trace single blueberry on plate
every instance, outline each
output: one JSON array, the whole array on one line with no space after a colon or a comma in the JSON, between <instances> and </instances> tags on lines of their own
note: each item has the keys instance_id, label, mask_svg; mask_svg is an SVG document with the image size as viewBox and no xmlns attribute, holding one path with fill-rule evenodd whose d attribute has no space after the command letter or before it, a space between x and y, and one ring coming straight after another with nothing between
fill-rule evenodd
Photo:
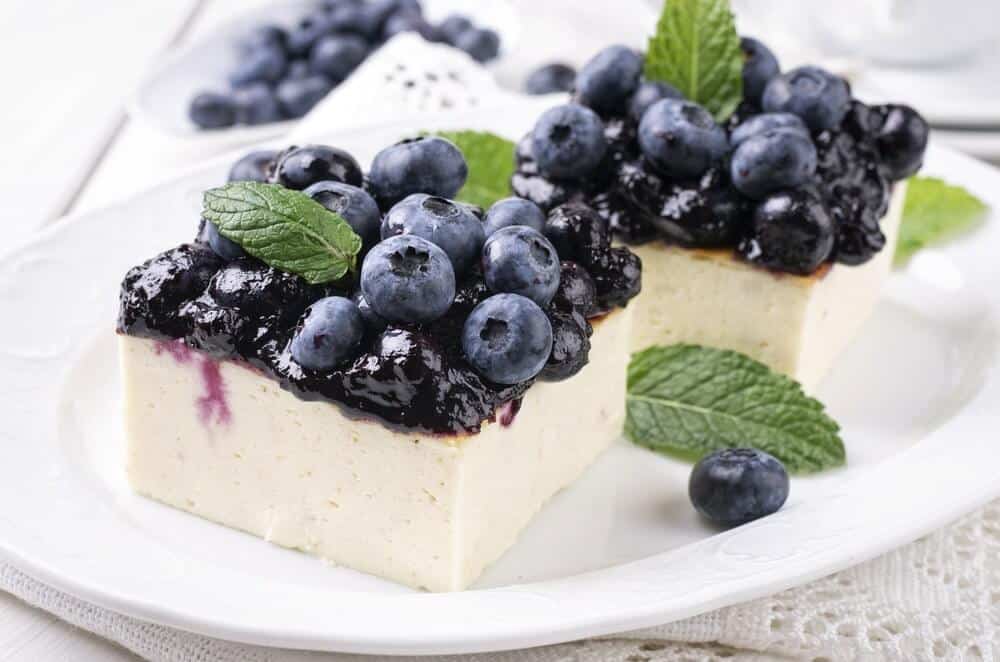
<instances>
[{"instance_id":1,"label":"single blueberry on plate","mask_svg":"<svg viewBox=\"0 0 1000 662\"><path fill-rule=\"evenodd\" d=\"M904 105L890 105L872 109L885 117L875 135L884 173L890 180L899 181L916 173L921 167L928 140L929 128L927 122L913 109Z\"/></svg>"},{"instance_id":2,"label":"single blueberry on plate","mask_svg":"<svg viewBox=\"0 0 1000 662\"><path fill-rule=\"evenodd\" d=\"M693 469L689 481L689 498L698 512L713 522L726 526L737 526L775 513L784 505L789 493L789 476L781 462L765 452L748 448L737 448L717 451L701 459Z\"/></svg>"},{"instance_id":3,"label":"single blueberry on plate","mask_svg":"<svg viewBox=\"0 0 1000 662\"><path fill-rule=\"evenodd\" d=\"M542 173L556 179L571 179L582 178L594 170L602 160L607 149L603 123L598 115L588 108L578 104L567 104L550 109L541 115L534 127L531 136L532 153Z\"/></svg>"},{"instance_id":4,"label":"single blueberry on plate","mask_svg":"<svg viewBox=\"0 0 1000 662\"><path fill-rule=\"evenodd\" d=\"M244 249L237 243L221 235L216 225L211 222L206 220L203 225L200 239L209 245L213 252L220 257L226 260L234 260L246 255Z\"/></svg>"},{"instance_id":5,"label":"single blueberry on plate","mask_svg":"<svg viewBox=\"0 0 1000 662\"><path fill-rule=\"evenodd\" d=\"M482 253L482 269L487 286L494 292L516 293L531 299L540 306L547 306L555 294L559 284L561 266L558 253L550 241L538 231L524 226L512 226L496 231L485 243Z\"/></svg>"},{"instance_id":6,"label":"single blueberry on plate","mask_svg":"<svg viewBox=\"0 0 1000 662\"><path fill-rule=\"evenodd\" d=\"M555 312L549 314L549 320L552 327L553 340L551 353L549 358L539 375L540 379L551 382L564 380L577 374L587 364L591 345L585 322L582 326L576 318L570 313Z\"/></svg>"},{"instance_id":7,"label":"single blueberry on plate","mask_svg":"<svg viewBox=\"0 0 1000 662\"><path fill-rule=\"evenodd\" d=\"M368 43L359 36L347 34L335 34L322 37L315 43L310 51L309 60L312 73L322 75L332 81L340 82L347 78L364 60L368 53Z\"/></svg>"},{"instance_id":8,"label":"single blueberry on plate","mask_svg":"<svg viewBox=\"0 0 1000 662\"><path fill-rule=\"evenodd\" d=\"M340 181L359 188L363 183L363 174L356 160L346 151L330 146L313 144L299 147L292 147L280 156L275 166L271 181L290 189L302 190L319 181Z\"/></svg>"},{"instance_id":9,"label":"single blueberry on plate","mask_svg":"<svg viewBox=\"0 0 1000 662\"><path fill-rule=\"evenodd\" d=\"M531 201L515 197L510 197L495 202L487 212L483 222L486 236L490 236L500 229L515 225L526 226L540 232L544 231L546 217L541 208Z\"/></svg>"},{"instance_id":10,"label":"single blueberry on plate","mask_svg":"<svg viewBox=\"0 0 1000 662\"><path fill-rule=\"evenodd\" d=\"M493 29L473 28L460 33L454 41L453 46L465 52L478 62L484 63L496 58L500 49L500 37Z\"/></svg>"},{"instance_id":11,"label":"single blueberry on plate","mask_svg":"<svg viewBox=\"0 0 1000 662\"><path fill-rule=\"evenodd\" d=\"M249 153L237 160L231 167L227 178L228 182L241 181L267 182L269 170L280 153L276 150L258 150Z\"/></svg>"},{"instance_id":12,"label":"single blueberry on plate","mask_svg":"<svg viewBox=\"0 0 1000 662\"><path fill-rule=\"evenodd\" d=\"M535 69L526 79L524 85L524 90L527 94L538 95L561 92L568 92L572 90L577 74L574 68L568 65L560 63L551 63Z\"/></svg>"},{"instance_id":13,"label":"single blueberry on plate","mask_svg":"<svg viewBox=\"0 0 1000 662\"><path fill-rule=\"evenodd\" d=\"M357 305L349 299L337 296L332 296L318 300L307 309L304 316L291 341L290 348L292 357L298 364L307 369L319 371L330 370L352 357L359 349L365 330L364 321Z\"/></svg>"},{"instance_id":14,"label":"single blueberry on plate","mask_svg":"<svg viewBox=\"0 0 1000 662\"><path fill-rule=\"evenodd\" d=\"M759 203L753 215L749 235L740 243L739 251L746 259L763 266L802 275L813 274L831 255L835 242L835 226L827 206L807 188L774 193Z\"/></svg>"},{"instance_id":15,"label":"single blueberry on plate","mask_svg":"<svg viewBox=\"0 0 1000 662\"><path fill-rule=\"evenodd\" d=\"M742 74L744 98L755 105L759 105L765 88L769 81L780 74L780 66L772 51L759 41L750 37L741 37L740 46L744 56L744 62Z\"/></svg>"},{"instance_id":16,"label":"single blueberry on plate","mask_svg":"<svg viewBox=\"0 0 1000 662\"><path fill-rule=\"evenodd\" d=\"M702 107L691 102L664 98L650 106L644 114L639 126L639 142L642 153L655 167L668 176L682 178L699 176L708 170L713 163L723 158L728 151L728 140L724 129L716 123L710 113Z\"/></svg>"},{"instance_id":17,"label":"single blueberry on plate","mask_svg":"<svg viewBox=\"0 0 1000 662\"><path fill-rule=\"evenodd\" d=\"M809 131L802 119L796 115L785 112L775 112L773 113L764 113L750 117L734 128L730 136L730 143L733 148L738 147L742 142L755 135L774 129L787 129L799 131L808 138L810 135Z\"/></svg>"},{"instance_id":18,"label":"single blueberry on plate","mask_svg":"<svg viewBox=\"0 0 1000 662\"><path fill-rule=\"evenodd\" d=\"M629 114L635 122L639 122L645 113L652 104L663 99L670 99L683 100L683 94L672 86L666 83L655 81L644 81L639 86L629 103Z\"/></svg>"},{"instance_id":19,"label":"single blueberry on plate","mask_svg":"<svg viewBox=\"0 0 1000 662\"><path fill-rule=\"evenodd\" d=\"M805 66L787 72L772 79L767 85L763 94L762 107L767 112L788 112L800 116L811 131L820 131L837 127L849 110L851 98L849 88L844 80L819 67Z\"/></svg>"},{"instance_id":20,"label":"single blueberry on plate","mask_svg":"<svg viewBox=\"0 0 1000 662\"><path fill-rule=\"evenodd\" d=\"M474 27L472 23L467 17L456 14L451 14L444 19L437 27L438 31L447 42L454 45L460 35Z\"/></svg>"},{"instance_id":21,"label":"single blueberry on plate","mask_svg":"<svg viewBox=\"0 0 1000 662\"><path fill-rule=\"evenodd\" d=\"M285 52L280 46L272 45L266 45L255 49L243 56L229 76L229 81L232 86L237 87L248 85L252 83L274 83L281 79L287 68L287 60Z\"/></svg>"},{"instance_id":22,"label":"single blueberry on plate","mask_svg":"<svg viewBox=\"0 0 1000 662\"><path fill-rule=\"evenodd\" d=\"M288 118L296 119L304 116L329 93L333 86L331 82L324 76L311 74L301 78L287 78L279 83L275 93L283 112Z\"/></svg>"},{"instance_id":23,"label":"single blueberry on plate","mask_svg":"<svg viewBox=\"0 0 1000 662\"><path fill-rule=\"evenodd\" d=\"M351 298L358 308L367 327L372 332L379 333L385 330L389 322L377 314L371 307L364 295L362 291L359 289L354 292Z\"/></svg>"},{"instance_id":24,"label":"single blueberry on plate","mask_svg":"<svg viewBox=\"0 0 1000 662\"><path fill-rule=\"evenodd\" d=\"M480 255L485 239L483 225L469 207L441 197L418 193L409 196L391 208L382 222L381 235L383 239L398 235L414 235L427 240L441 248L451 260L455 273L461 275L475 262Z\"/></svg>"},{"instance_id":25,"label":"single blueberry on plate","mask_svg":"<svg viewBox=\"0 0 1000 662\"><path fill-rule=\"evenodd\" d=\"M233 96L236 106L236 113L235 117L237 124L256 125L279 121L285 118L281 105L270 86L264 83L256 83L233 91Z\"/></svg>"},{"instance_id":26,"label":"single blueberry on plate","mask_svg":"<svg viewBox=\"0 0 1000 662\"><path fill-rule=\"evenodd\" d=\"M621 45L613 45L601 51L581 67L575 82L575 100L603 115L616 114L624 109L629 99L638 87L643 65L642 56L631 48Z\"/></svg>"},{"instance_id":27,"label":"single blueberry on plate","mask_svg":"<svg viewBox=\"0 0 1000 662\"><path fill-rule=\"evenodd\" d=\"M304 189L304 193L327 209L340 215L362 239L365 252L379 240L381 221L381 215L377 205L370 195L362 189L342 182L325 180L317 182Z\"/></svg>"},{"instance_id":28,"label":"single blueberry on plate","mask_svg":"<svg viewBox=\"0 0 1000 662\"><path fill-rule=\"evenodd\" d=\"M740 192L750 198L761 199L771 192L801 186L815 174L817 163L817 151L811 139L799 131L787 129L774 129L752 136L738 146L732 156L730 173L733 184Z\"/></svg>"},{"instance_id":29,"label":"single blueberry on plate","mask_svg":"<svg viewBox=\"0 0 1000 662\"><path fill-rule=\"evenodd\" d=\"M236 115L236 104L231 96L213 92L203 92L195 96L190 103L188 114L192 122L200 128L205 129L216 129L230 127L235 123Z\"/></svg>"},{"instance_id":30,"label":"single blueberry on plate","mask_svg":"<svg viewBox=\"0 0 1000 662\"><path fill-rule=\"evenodd\" d=\"M516 294L503 293L491 296L476 306L465 321L462 333L462 348L467 359L473 369L488 380L501 384L516 384L532 378L542 370L551 355L552 347L552 329L550 321L540 307L530 299Z\"/></svg>"},{"instance_id":31,"label":"single blueberry on plate","mask_svg":"<svg viewBox=\"0 0 1000 662\"><path fill-rule=\"evenodd\" d=\"M406 323L430 322L444 315L454 300L456 288L454 269L446 253L435 244L414 235L398 235L385 240L373 247L364 260L361 271L361 288L364 296L377 315L391 322Z\"/></svg>"},{"instance_id":32,"label":"single blueberry on plate","mask_svg":"<svg viewBox=\"0 0 1000 662\"><path fill-rule=\"evenodd\" d=\"M429 136L404 140L380 151L374 158L369 175L370 189L382 209L388 209L412 193L420 193L452 199L464 185L468 175L468 169L464 156L455 144L441 137Z\"/></svg>"}]
</instances>

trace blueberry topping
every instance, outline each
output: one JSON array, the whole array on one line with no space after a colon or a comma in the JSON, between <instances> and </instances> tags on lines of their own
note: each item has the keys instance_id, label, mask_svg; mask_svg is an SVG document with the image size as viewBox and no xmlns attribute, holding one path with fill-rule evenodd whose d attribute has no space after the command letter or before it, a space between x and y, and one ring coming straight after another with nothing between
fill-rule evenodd
<instances>
[{"instance_id":1,"label":"blueberry topping","mask_svg":"<svg viewBox=\"0 0 1000 662\"><path fill-rule=\"evenodd\" d=\"M762 102L763 109L769 112L788 112L799 116L813 132L838 127L850 108L850 91L844 80L819 67L805 66L790 71L774 78L768 83L764 91Z\"/></svg>"},{"instance_id":2,"label":"blueberry topping","mask_svg":"<svg viewBox=\"0 0 1000 662\"><path fill-rule=\"evenodd\" d=\"M456 280L451 261L443 250L434 244L417 236L404 234L388 238L375 246L365 257L361 271L361 289L372 308L379 316L391 322L408 323L430 322L444 315L454 300Z\"/></svg>"},{"instance_id":3,"label":"blueberry topping","mask_svg":"<svg viewBox=\"0 0 1000 662\"><path fill-rule=\"evenodd\" d=\"M801 189L793 191L778 192L764 199L755 210L749 236L741 243L739 250L746 259L764 266L801 275L813 274L830 256L835 242L834 225L827 207L811 191Z\"/></svg>"},{"instance_id":4,"label":"blueberry topping","mask_svg":"<svg viewBox=\"0 0 1000 662\"><path fill-rule=\"evenodd\" d=\"M266 182L269 177L269 171L279 154L277 150L259 150L248 153L233 164L228 174L227 181L243 181Z\"/></svg>"},{"instance_id":5,"label":"blueberry topping","mask_svg":"<svg viewBox=\"0 0 1000 662\"><path fill-rule=\"evenodd\" d=\"M696 177L707 171L712 164L724 157L728 150L728 142L725 131L704 108L691 102L665 99L652 104L645 113L639 125L639 142L643 155L666 175L673 177Z\"/></svg>"},{"instance_id":6,"label":"blueberry topping","mask_svg":"<svg viewBox=\"0 0 1000 662\"><path fill-rule=\"evenodd\" d=\"M446 253L451 261L456 274L461 274L478 258L485 239L483 224L468 207L444 198L418 193L409 196L391 208L382 223L381 234L383 238L404 234L418 236L436 245Z\"/></svg>"},{"instance_id":7,"label":"blueberry topping","mask_svg":"<svg viewBox=\"0 0 1000 662\"><path fill-rule=\"evenodd\" d=\"M602 115L614 114L624 110L629 99L638 87L643 65L642 57L633 49L620 45L613 45L601 51L584 65L580 70L575 83L575 100L590 108Z\"/></svg>"},{"instance_id":8,"label":"blueberry topping","mask_svg":"<svg viewBox=\"0 0 1000 662\"><path fill-rule=\"evenodd\" d=\"M473 28L464 31L455 38L453 45L466 53L478 62L484 63L496 58L500 49L500 40L498 34L491 29Z\"/></svg>"},{"instance_id":9,"label":"blueberry topping","mask_svg":"<svg viewBox=\"0 0 1000 662\"><path fill-rule=\"evenodd\" d=\"M548 360L538 377L545 381L561 381L576 375L588 363L590 347L589 335L585 327L580 324L572 314L557 312L549 314L549 319L552 329L552 349Z\"/></svg>"},{"instance_id":10,"label":"blueberry topping","mask_svg":"<svg viewBox=\"0 0 1000 662\"><path fill-rule=\"evenodd\" d=\"M524 83L524 91L531 95L539 95L570 91L573 87L577 73L575 69L566 64L558 63L551 63L535 69L526 79Z\"/></svg>"},{"instance_id":11,"label":"blueberry topping","mask_svg":"<svg viewBox=\"0 0 1000 662\"><path fill-rule=\"evenodd\" d=\"M762 42L750 37L741 37L740 46L744 56L744 64L742 74L744 98L750 102L759 105L765 88L771 79L780 74L780 66L774 54Z\"/></svg>"},{"instance_id":12,"label":"blueberry topping","mask_svg":"<svg viewBox=\"0 0 1000 662\"><path fill-rule=\"evenodd\" d=\"M284 120L284 112L281 105L272 89L266 83L258 83L236 90L233 94L234 101L236 106L235 115L235 120L237 124L256 125Z\"/></svg>"},{"instance_id":13,"label":"blueberry topping","mask_svg":"<svg viewBox=\"0 0 1000 662\"><path fill-rule=\"evenodd\" d=\"M775 513L784 505L789 493L789 476L781 462L765 452L747 448L720 450L707 456L697 463L690 476L689 487L690 500L700 514L718 524L725 526L737 526Z\"/></svg>"},{"instance_id":14,"label":"blueberry topping","mask_svg":"<svg viewBox=\"0 0 1000 662\"><path fill-rule=\"evenodd\" d=\"M352 296L352 300L357 307L365 323L367 329L374 332L380 332L385 330L388 325L388 321L376 314L369 304L362 291L358 288Z\"/></svg>"},{"instance_id":15,"label":"blueberry topping","mask_svg":"<svg viewBox=\"0 0 1000 662\"><path fill-rule=\"evenodd\" d=\"M388 209L412 193L420 193L452 199L465 183L468 173L468 167L460 150L448 140L438 137L419 137L402 141L379 152L373 161L369 177L371 190L383 210Z\"/></svg>"},{"instance_id":16,"label":"blueberry topping","mask_svg":"<svg viewBox=\"0 0 1000 662\"><path fill-rule=\"evenodd\" d=\"M355 35L347 35L335 34L322 37L311 48L309 58L310 68L313 73L325 76L327 79L338 82L346 79L365 58L368 52L368 43L363 39Z\"/></svg>"},{"instance_id":17,"label":"blueberry topping","mask_svg":"<svg viewBox=\"0 0 1000 662\"><path fill-rule=\"evenodd\" d=\"M454 45L460 35L468 30L473 28L472 22L467 17L457 14L453 14L446 17L438 26L438 30L442 37L449 43Z\"/></svg>"},{"instance_id":18,"label":"blueberry topping","mask_svg":"<svg viewBox=\"0 0 1000 662\"><path fill-rule=\"evenodd\" d=\"M625 247L615 247L610 250L609 257L609 266L605 269L594 271L593 276L597 291L599 312L606 312L618 307L623 307L641 291L641 274L642 268L640 258Z\"/></svg>"},{"instance_id":19,"label":"blueberry topping","mask_svg":"<svg viewBox=\"0 0 1000 662\"><path fill-rule=\"evenodd\" d=\"M283 153L275 166L271 181L294 190L303 190L320 181L339 181L359 188L363 182L363 176L359 165L350 154L337 148L323 145L308 145L300 147L293 147Z\"/></svg>"},{"instance_id":20,"label":"blueberry topping","mask_svg":"<svg viewBox=\"0 0 1000 662\"><path fill-rule=\"evenodd\" d=\"M242 50L247 53L252 52L262 47L269 46L280 48L284 52L287 45L287 33L282 27L275 25L261 25L253 28L246 33L241 39L239 43Z\"/></svg>"},{"instance_id":21,"label":"blueberry topping","mask_svg":"<svg viewBox=\"0 0 1000 662\"><path fill-rule=\"evenodd\" d=\"M209 221L204 221L200 232L199 239L208 245L216 255L223 259L228 261L237 259L246 255L244 249L238 244L220 234L215 224Z\"/></svg>"},{"instance_id":22,"label":"blueberry topping","mask_svg":"<svg viewBox=\"0 0 1000 662\"><path fill-rule=\"evenodd\" d=\"M235 123L236 115L236 104L231 96L212 92L203 92L193 98L189 108L189 117L194 124L203 129L216 129L229 127Z\"/></svg>"},{"instance_id":23,"label":"blueberry topping","mask_svg":"<svg viewBox=\"0 0 1000 662\"><path fill-rule=\"evenodd\" d=\"M542 309L532 300L516 294L505 293L492 296L476 306L465 322L462 335L462 346L465 356L474 369L488 380L501 384L516 384L533 378L543 369L551 354L553 341L551 324Z\"/></svg>"},{"instance_id":24,"label":"blueberry topping","mask_svg":"<svg viewBox=\"0 0 1000 662\"><path fill-rule=\"evenodd\" d=\"M277 86L275 93L284 115L289 118L296 119L304 116L329 93L332 88L332 84L325 76L309 74L303 77L288 77Z\"/></svg>"},{"instance_id":25,"label":"blueberry topping","mask_svg":"<svg viewBox=\"0 0 1000 662\"><path fill-rule=\"evenodd\" d=\"M596 304L597 299L596 284L586 269L573 261L562 261L560 269L559 285L553 298L553 306L563 312L577 312L585 317L590 317L597 311Z\"/></svg>"},{"instance_id":26,"label":"blueberry topping","mask_svg":"<svg viewBox=\"0 0 1000 662\"><path fill-rule=\"evenodd\" d=\"M540 232L544 231L545 215L537 205L530 201L514 197L500 200L493 204L487 212L484 221L485 236L490 236L498 230L506 227L518 225L529 227Z\"/></svg>"},{"instance_id":27,"label":"blueberry topping","mask_svg":"<svg viewBox=\"0 0 1000 662\"><path fill-rule=\"evenodd\" d=\"M683 100L683 94L671 85L656 81L646 81L641 83L630 101L628 110L629 116L637 124L651 105L663 99Z\"/></svg>"},{"instance_id":28,"label":"blueberry topping","mask_svg":"<svg viewBox=\"0 0 1000 662\"><path fill-rule=\"evenodd\" d=\"M416 32L429 41L437 41L441 38L436 28L429 23L418 11L398 11L388 18L383 28L382 37L387 40L398 34L406 32Z\"/></svg>"},{"instance_id":29,"label":"blueberry topping","mask_svg":"<svg viewBox=\"0 0 1000 662\"><path fill-rule=\"evenodd\" d=\"M817 165L817 151L810 138L795 130L785 129L774 129L752 136L740 144L732 155L731 166L731 176L733 184L742 194L754 199L759 199L774 191L801 186L814 176Z\"/></svg>"},{"instance_id":30,"label":"blueberry topping","mask_svg":"<svg viewBox=\"0 0 1000 662\"><path fill-rule=\"evenodd\" d=\"M929 134L929 125L914 109L904 105L893 105L878 108L874 110L884 117L875 137L882 162L883 171L890 180L897 181L904 179L916 173L922 165Z\"/></svg>"},{"instance_id":31,"label":"blueberry topping","mask_svg":"<svg viewBox=\"0 0 1000 662\"><path fill-rule=\"evenodd\" d=\"M544 234L551 242L562 259L575 261L588 269L603 269L609 265L610 255L610 236L605 222L594 210L584 204L571 204L559 206L551 212L546 221Z\"/></svg>"},{"instance_id":32,"label":"blueberry topping","mask_svg":"<svg viewBox=\"0 0 1000 662\"><path fill-rule=\"evenodd\" d=\"M776 112L774 113L765 113L750 117L734 128L730 136L730 143L734 149L749 138L758 134L778 129L786 129L798 131L811 140L810 133L804 122L796 115L784 112Z\"/></svg>"},{"instance_id":33,"label":"blueberry topping","mask_svg":"<svg viewBox=\"0 0 1000 662\"><path fill-rule=\"evenodd\" d=\"M549 110L542 114L532 132L532 154L541 172L555 178L576 178L585 176L597 167L607 150L603 124L597 114L588 108L575 104L567 104Z\"/></svg>"},{"instance_id":34,"label":"blueberry topping","mask_svg":"<svg viewBox=\"0 0 1000 662\"><path fill-rule=\"evenodd\" d=\"M318 181L306 188L303 192L329 210L340 215L362 239L364 253L379 240L382 219L377 205L370 195L361 188L337 181Z\"/></svg>"},{"instance_id":35,"label":"blueberry topping","mask_svg":"<svg viewBox=\"0 0 1000 662\"><path fill-rule=\"evenodd\" d=\"M539 231L523 226L512 226L496 231L486 242L482 252L483 272L487 286L493 291L519 294L544 307L551 301L558 287L561 267L558 254L552 244Z\"/></svg>"},{"instance_id":36,"label":"blueberry topping","mask_svg":"<svg viewBox=\"0 0 1000 662\"><path fill-rule=\"evenodd\" d=\"M330 32L334 27L329 16L321 12L317 12L304 17L288 32L287 41L287 50L292 56L301 57L307 55L310 50L320 37Z\"/></svg>"},{"instance_id":37,"label":"blueberry topping","mask_svg":"<svg viewBox=\"0 0 1000 662\"><path fill-rule=\"evenodd\" d=\"M357 305L347 298L334 296L321 299L312 304L307 310L291 341L290 350L293 359L304 368L317 371L330 370L358 353L365 331L365 325Z\"/></svg>"},{"instance_id":38,"label":"blueberry topping","mask_svg":"<svg viewBox=\"0 0 1000 662\"><path fill-rule=\"evenodd\" d=\"M254 83L274 83L281 79L287 69L287 61L284 49L279 45L263 45L254 49L244 56L229 76L229 83L235 87L239 87Z\"/></svg>"}]
</instances>

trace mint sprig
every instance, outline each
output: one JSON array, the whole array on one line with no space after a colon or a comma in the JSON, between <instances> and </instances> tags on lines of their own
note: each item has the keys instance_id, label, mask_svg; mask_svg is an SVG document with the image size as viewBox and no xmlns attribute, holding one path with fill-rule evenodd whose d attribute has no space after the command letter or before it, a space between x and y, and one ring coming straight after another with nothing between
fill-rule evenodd
<instances>
[{"instance_id":1,"label":"mint sprig","mask_svg":"<svg viewBox=\"0 0 1000 662\"><path fill-rule=\"evenodd\" d=\"M634 355L628 369L627 414L625 434L632 442L661 453L694 461L713 451L729 447L754 447L780 458L790 472L814 472L845 464L845 448L839 436L839 427L824 411L823 405L806 395L795 381L774 372L763 364L739 353L687 344L651 347Z\"/></svg>"},{"instance_id":2,"label":"mint sprig","mask_svg":"<svg viewBox=\"0 0 1000 662\"><path fill-rule=\"evenodd\" d=\"M897 266L907 262L913 254L927 246L941 243L973 229L981 223L989 209L988 205L962 187L949 184L939 178L927 177L914 177L909 179L900 230L900 235L894 259Z\"/></svg>"},{"instance_id":3,"label":"mint sprig","mask_svg":"<svg viewBox=\"0 0 1000 662\"><path fill-rule=\"evenodd\" d=\"M469 172L466 183L456 196L458 200L486 208L501 199L511 195L510 180L514 170L514 159L515 147L514 143L491 132L468 130L434 132L434 134L454 142L465 157Z\"/></svg>"},{"instance_id":4,"label":"mint sprig","mask_svg":"<svg viewBox=\"0 0 1000 662\"><path fill-rule=\"evenodd\" d=\"M744 59L734 19L727 0L666 0L655 33L648 41L644 73L647 79L669 83L683 93L686 98L705 107L721 122L730 116L742 99L743 91L742 74Z\"/></svg>"},{"instance_id":5,"label":"mint sprig","mask_svg":"<svg viewBox=\"0 0 1000 662\"><path fill-rule=\"evenodd\" d=\"M215 224L223 236L239 244L251 255L277 269L299 275L312 284L321 284L337 280L356 268L356 261L363 242L341 216L328 210L305 194L276 185L253 182L234 182L205 192L203 198L203 217Z\"/></svg>"}]
</instances>

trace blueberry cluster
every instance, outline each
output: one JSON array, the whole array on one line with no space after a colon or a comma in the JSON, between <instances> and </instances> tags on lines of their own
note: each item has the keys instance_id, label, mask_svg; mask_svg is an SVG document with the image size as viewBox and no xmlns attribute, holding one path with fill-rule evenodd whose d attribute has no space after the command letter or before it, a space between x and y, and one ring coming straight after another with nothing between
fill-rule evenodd
<instances>
[{"instance_id":1,"label":"blueberry cluster","mask_svg":"<svg viewBox=\"0 0 1000 662\"><path fill-rule=\"evenodd\" d=\"M734 249L744 259L776 271L810 275L831 260L854 266L868 261L886 245L879 224L888 207L892 183L914 174L921 167L929 126L913 109L900 105L868 106L852 98L847 82L822 69L808 66L782 73L774 54L756 39L742 38L744 98L730 118L720 125L709 112L669 85L643 79L643 55L623 46L610 46L591 59L576 75L571 103L546 111L517 148L517 168L512 180L514 192L548 210L572 201L592 206L622 241L638 244L659 238L687 247Z\"/></svg>"},{"instance_id":2,"label":"blueberry cluster","mask_svg":"<svg viewBox=\"0 0 1000 662\"><path fill-rule=\"evenodd\" d=\"M500 46L499 36L494 30L477 27L465 16L454 14L435 25L425 19L419 0L323 0L289 29L273 24L255 26L239 43L239 62L228 76L229 92L207 91L199 93L191 100L188 114L194 124L203 129L219 129L239 124L254 125L303 117L331 90L347 78L377 47L400 32L416 32L428 41L446 43L464 51L481 63L497 58Z\"/></svg>"},{"instance_id":3,"label":"blueberry cluster","mask_svg":"<svg viewBox=\"0 0 1000 662\"><path fill-rule=\"evenodd\" d=\"M363 240L360 274L321 287L266 265L220 234L215 225L203 220L195 241L168 251L130 270L122 284L119 332L158 339L178 339L217 358L247 362L304 399L321 399L341 404L350 415L372 415L392 424L444 434L473 432L503 404L520 398L535 380L559 381L577 374L588 361L593 320L628 302L640 289L641 264L626 248L612 248L606 223L585 205L567 204L545 214L535 203L519 198L504 198L485 210L452 199L465 183L468 168L457 146L439 137L422 137L393 144L377 154L366 178L351 155L334 147L315 145L248 154L232 166L229 179L272 183L300 191L343 218Z\"/></svg>"}]
</instances>

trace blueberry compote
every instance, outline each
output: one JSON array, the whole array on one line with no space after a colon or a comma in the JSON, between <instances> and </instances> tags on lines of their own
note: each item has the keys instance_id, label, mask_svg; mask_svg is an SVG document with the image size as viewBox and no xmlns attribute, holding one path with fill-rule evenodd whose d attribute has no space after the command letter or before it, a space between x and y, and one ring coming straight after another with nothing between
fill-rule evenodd
<instances>
[{"instance_id":1,"label":"blueberry compote","mask_svg":"<svg viewBox=\"0 0 1000 662\"><path fill-rule=\"evenodd\" d=\"M901 105L869 106L850 98L844 81L815 67L805 67L782 74L766 46L750 39L775 66L743 72L756 80L754 98L745 98L729 118L717 125L698 105L663 92L636 104L628 99L650 94L650 83L630 80L628 95L614 103L581 93L581 80L568 107L589 106L603 122L604 141L590 139L598 165L571 178L543 164L558 161L564 138L589 128L565 119L563 127L541 119L517 146L512 187L517 195L534 202L547 212L569 203L591 206L620 242L636 245L659 239L688 248L730 249L742 259L776 271L806 275L817 272L825 262L860 265L873 258L887 243L879 224L888 207L892 185L919 170L927 141L927 124L914 110ZM805 211L797 223L781 218L785 231L767 222L776 197L808 197L812 204L794 207ZM592 78L617 80L608 53L619 46L597 55L584 69ZM619 97L626 91L614 88Z\"/></svg>"},{"instance_id":2,"label":"blueberry compote","mask_svg":"<svg viewBox=\"0 0 1000 662\"><path fill-rule=\"evenodd\" d=\"M559 250L559 285L550 301L534 302L520 296L517 304L533 313L543 336L551 326L551 348L548 361L531 377L512 384L489 381L468 359L461 340L473 311L492 298L518 296L489 289L480 261L454 266L441 251L442 269L454 271L454 293L446 312L432 319L392 321L400 311L377 311L375 305L395 284L395 279L374 279L364 292L358 274L327 285L311 285L300 277L271 267L241 250L222 256L208 244L205 220L194 241L165 252L130 270L122 283L118 332L158 340L178 340L216 359L238 361L279 382L281 386L302 399L337 403L348 417L373 418L398 428L445 435L475 433L483 421L510 418L534 380L559 381L577 374L588 361L593 321L637 295L640 285L640 260L625 248L612 248L607 227L597 212L579 203L552 210L541 231L522 226L540 242L550 239ZM334 309L356 308L356 318L364 321L363 338L353 354L331 361L332 368L321 370L305 368L293 359L292 345L317 302L339 296ZM503 340L516 355L519 338L514 335ZM511 261L530 278L532 264ZM365 264L387 251L372 251L365 258ZM406 237L394 236L382 240L387 246ZM312 339L324 332L322 327L310 329ZM425 240L408 235L415 244ZM274 162L265 169L275 172Z\"/></svg>"}]
</instances>

